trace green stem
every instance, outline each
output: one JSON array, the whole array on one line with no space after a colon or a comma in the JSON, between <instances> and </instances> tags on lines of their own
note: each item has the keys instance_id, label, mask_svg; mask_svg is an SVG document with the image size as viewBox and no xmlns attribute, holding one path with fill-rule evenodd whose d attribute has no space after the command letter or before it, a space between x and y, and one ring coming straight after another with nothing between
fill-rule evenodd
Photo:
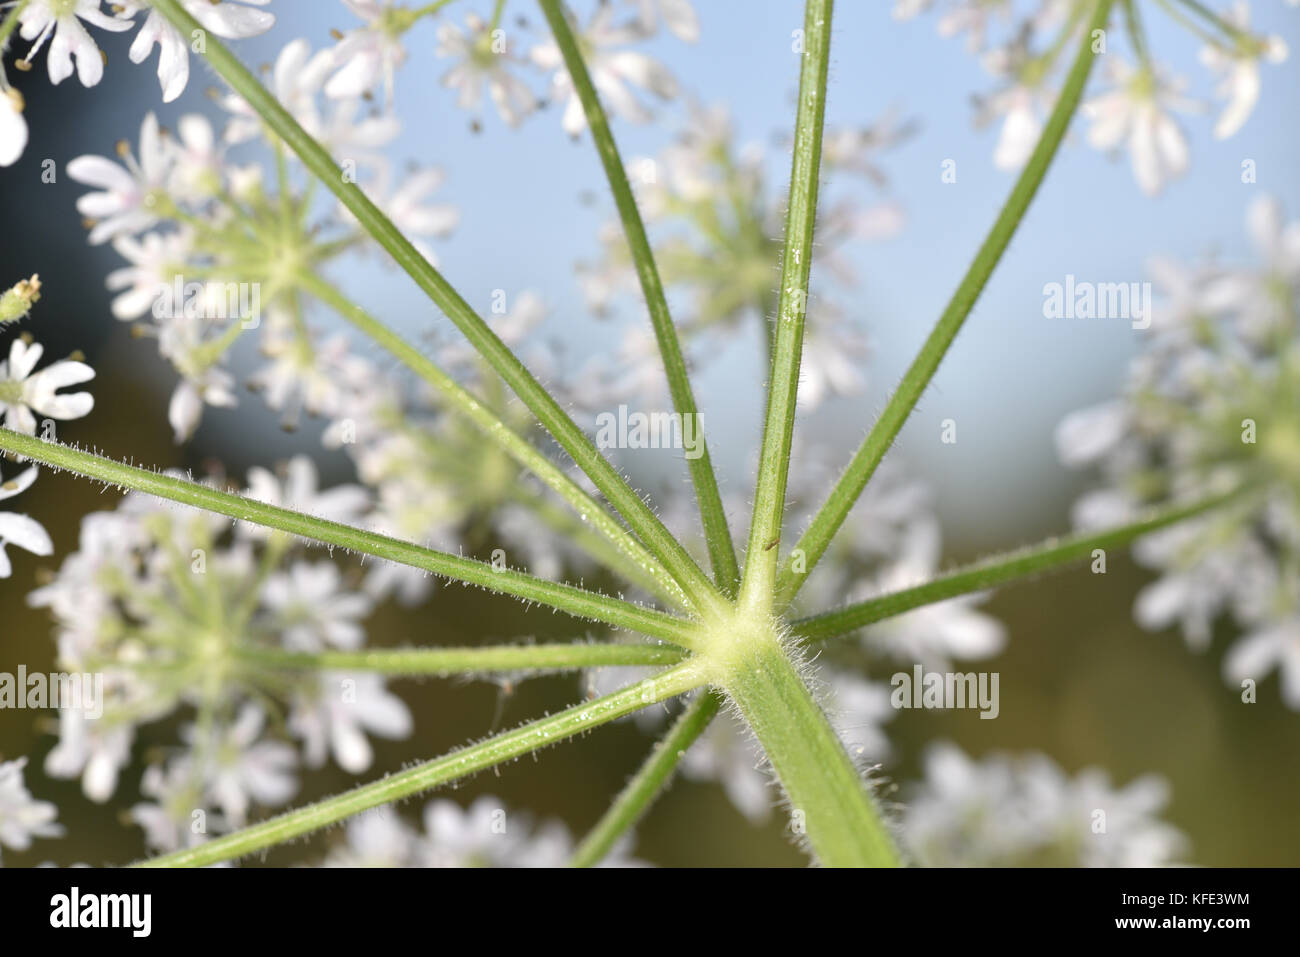
<instances>
[{"instance_id":1,"label":"green stem","mask_svg":"<svg viewBox=\"0 0 1300 957\"><path fill-rule=\"evenodd\" d=\"M654 329L675 409L681 418L683 431L689 422L694 424L700 454L687 460L704 528L715 579L725 594L733 595L740 575L731 535L696 402L693 394L679 338L669 310L651 246L606 115L590 77L579 46L566 19L561 0L540 0L583 108L619 214Z\"/></svg>"},{"instance_id":2,"label":"green stem","mask_svg":"<svg viewBox=\"0 0 1300 957\"><path fill-rule=\"evenodd\" d=\"M276 669L312 669L374 672L393 675L442 677L524 671L535 673L577 670L594 667L672 665L680 663L685 656L681 649L668 646L620 644L563 643L555 644L447 648L417 648L303 653L274 649L249 648L240 650L239 657L245 661Z\"/></svg>"},{"instance_id":3,"label":"green stem","mask_svg":"<svg viewBox=\"0 0 1300 957\"><path fill-rule=\"evenodd\" d=\"M688 647L696 629L692 622L594 592L541 579L510 569L497 569L487 564L246 498L7 430L0 428L0 449L110 484L131 489L367 555L411 566L434 574L558 609L572 615L627 629Z\"/></svg>"},{"instance_id":4,"label":"green stem","mask_svg":"<svg viewBox=\"0 0 1300 957\"><path fill-rule=\"evenodd\" d=\"M701 611L720 608L724 600L689 554L567 413L436 268L432 266L380 209L340 170L331 156L217 38L208 34L205 55L209 63L298 156L309 171L329 188L365 229L463 333L613 505ZM176 0L154 0L153 7L186 35L202 27Z\"/></svg>"},{"instance_id":5,"label":"green stem","mask_svg":"<svg viewBox=\"0 0 1300 957\"><path fill-rule=\"evenodd\" d=\"M425 763L398 772L317 803L291 811L197 846L140 862L139 867L203 866L239 858L302 836L369 809L447 784L571 737L697 687L702 681L691 665L685 663L615 693L573 707Z\"/></svg>"},{"instance_id":6,"label":"green stem","mask_svg":"<svg viewBox=\"0 0 1300 957\"><path fill-rule=\"evenodd\" d=\"M1004 584L1029 576L1051 571L1092 557L1094 550L1121 547L1149 533L1203 514L1240 498L1241 492L1237 491L1198 502L1155 509L1137 521L1118 528L1049 540L1034 546L986 559L923 584L798 620L791 627L805 640L817 641L847 634L863 626L902 614L915 608Z\"/></svg>"},{"instance_id":7,"label":"green stem","mask_svg":"<svg viewBox=\"0 0 1300 957\"><path fill-rule=\"evenodd\" d=\"M777 642L749 643L724 680L726 690L759 741L788 797L794 832L804 837L819 862L827 866L897 866L900 862L891 837L860 774L825 715L804 684L792 662Z\"/></svg>"},{"instance_id":8,"label":"green stem","mask_svg":"<svg viewBox=\"0 0 1300 957\"><path fill-rule=\"evenodd\" d=\"M1145 33L1137 7L1136 0L1123 0L1123 9L1127 31L1142 64L1150 70L1151 62Z\"/></svg>"},{"instance_id":9,"label":"green stem","mask_svg":"<svg viewBox=\"0 0 1300 957\"><path fill-rule=\"evenodd\" d=\"M784 240L784 253L763 438L741 597L741 604L770 611L778 561L795 416L816 212L828 69L833 0L808 0L805 7L804 44L794 136L792 167Z\"/></svg>"},{"instance_id":10,"label":"green stem","mask_svg":"<svg viewBox=\"0 0 1300 957\"><path fill-rule=\"evenodd\" d=\"M715 692L701 692L691 703L674 724L666 736L656 744L650 756L620 793L615 801L576 850L570 864L574 867L590 867L596 865L607 855L622 836L636 825L669 782L685 753L704 731L720 709L723 699Z\"/></svg>"},{"instance_id":11,"label":"green stem","mask_svg":"<svg viewBox=\"0 0 1300 957\"><path fill-rule=\"evenodd\" d=\"M304 272L299 278L300 286L409 367L436 391L454 411L468 418L488 440L496 444L517 462L535 474L638 567L645 571L654 583L656 594L679 608L687 601L684 594L659 563L602 505L589 495L558 465L500 419L491 407L478 400L436 364L386 325L352 302L331 284L313 274Z\"/></svg>"},{"instance_id":12,"label":"green stem","mask_svg":"<svg viewBox=\"0 0 1300 957\"><path fill-rule=\"evenodd\" d=\"M1212 25L1238 43L1250 43L1254 39L1249 32L1243 30L1235 24L1230 22L1197 0L1177 0L1185 7L1200 16Z\"/></svg>"},{"instance_id":13,"label":"green stem","mask_svg":"<svg viewBox=\"0 0 1300 957\"><path fill-rule=\"evenodd\" d=\"M834 537L928 385L1009 244L1059 148L1082 95L1095 57L1092 47L1094 30L1105 29L1113 0L1098 0L1090 23L1084 31L1082 43L1061 92L1033 152L975 258L941 316L882 413L827 499L784 563L777 581L777 608L782 608L793 598Z\"/></svg>"},{"instance_id":14,"label":"green stem","mask_svg":"<svg viewBox=\"0 0 1300 957\"><path fill-rule=\"evenodd\" d=\"M15 6L10 9L0 26L0 51L4 50L8 40L16 27L20 15L32 0L18 0Z\"/></svg>"}]
</instances>

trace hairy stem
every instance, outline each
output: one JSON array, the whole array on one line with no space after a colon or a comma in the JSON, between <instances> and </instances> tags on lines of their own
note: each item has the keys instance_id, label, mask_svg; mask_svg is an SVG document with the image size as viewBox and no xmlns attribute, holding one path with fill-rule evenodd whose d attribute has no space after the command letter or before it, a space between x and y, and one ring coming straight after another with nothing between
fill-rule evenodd
<instances>
[{"instance_id":1,"label":"hairy stem","mask_svg":"<svg viewBox=\"0 0 1300 957\"><path fill-rule=\"evenodd\" d=\"M833 0L808 0L805 7L804 44L795 127L791 178L784 239L784 251L763 438L740 602L752 608L771 609L778 561L795 416L815 224L828 69Z\"/></svg>"},{"instance_id":2,"label":"hairy stem","mask_svg":"<svg viewBox=\"0 0 1300 957\"><path fill-rule=\"evenodd\" d=\"M1169 506L1151 511L1141 519L1121 527L1050 540L1031 547L988 558L920 585L798 620L792 625L796 633L807 640L821 640L847 634L860 627L902 614L915 608L1000 585L1030 576L1051 571L1092 557L1094 550L1121 547L1149 533L1192 518L1240 499L1242 492L1235 492L1194 503Z\"/></svg>"},{"instance_id":3,"label":"hairy stem","mask_svg":"<svg viewBox=\"0 0 1300 957\"><path fill-rule=\"evenodd\" d=\"M308 834L366 810L447 784L548 746L697 687L702 681L692 666L684 663L615 693L573 707L425 763L398 772L317 803L288 812L189 849L185 849L141 862L138 866L157 867L202 866L239 858Z\"/></svg>"},{"instance_id":4,"label":"hairy stem","mask_svg":"<svg viewBox=\"0 0 1300 957\"><path fill-rule=\"evenodd\" d=\"M576 670L595 667L673 665L683 661L684 652L677 647L628 644L557 643L547 644L446 648L413 648L354 651L296 652L277 649L242 649L238 655L242 660L272 669L363 671L409 676L449 676L525 672L534 674Z\"/></svg>"},{"instance_id":5,"label":"hairy stem","mask_svg":"<svg viewBox=\"0 0 1300 957\"><path fill-rule=\"evenodd\" d=\"M900 861L891 836L860 774L818 703L813 699L790 658L777 642L749 642L723 679L726 690L765 751L788 798L793 832L806 840L819 863L828 866L897 866Z\"/></svg>"},{"instance_id":6,"label":"hairy stem","mask_svg":"<svg viewBox=\"0 0 1300 957\"><path fill-rule=\"evenodd\" d=\"M400 563L437 575L551 607L573 615L687 646L694 636L694 625L687 620L577 587L543 580L512 569L497 569L489 564L444 553L408 542L260 502L198 484L121 463L89 453L0 428L0 449L113 485L134 490L370 556Z\"/></svg>"},{"instance_id":7,"label":"hairy stem","mask_svg":"<svg viewBox=\"0 0 1300 957\"><path fill-rule=\"evenodd\" d=\"M580 49L565 16L562 0L539 0L580 99L619 214L654 329L675 410L683 418L683 430L690 421L695 427L700 454L687 460L704 529L715 580L725 594L733 594L740 576L737 561L719 489L676 328L671 317L653 252L606 115L590 77Z\"/></svg>"},{"instance_id":8,"label":"hairy stem","mask_svg":"<svg viewBox=\"0 0 1300 957\"><path fill-rule=\"evenodd\" d=\"M1113 0L1098 0L1076 57L1059 96L1031 156L962 281L893 396L828 497L784 563L777 581L777 608L782 608L793 598L830 543L931 380L1006 249L1055 156L1078 106L1094 60L1093 31L1105 29Z\"/></svg>"},{"instance_id":9,"label":"hairy stem","mask_svg":"<svg viewBox=\"0 0 1300 957\"><path fill-rule=\"evenodd\" d=\"M356 218L366 232L381 245L455 325L589 477L675 579L699 611L719 608L724 599L679 542L552 396L433 265L429 263L392 222L337 165L331 156L216 37L208 35L204 54L210 64ZM153 0L153 6L186 36L201 26L176 0Z\"/></svg>"},{"instance_id":10,"label":"hairy stem","mask_svg":"<svg viewBox=\"0 0 1300 957\"><path fill-rule=\"evenodd\" d=\"M723 699L716 692L701 692L676 721L666 736L657 742L650 756L627 784L607 811L578 847L570 863L575 867L590 867L596 865L609 853L620 838L638 823L669 782L685 753L704 731L720 709Z\"/></svg>"},{"instance_id":11,"label":"hairy stem","mask_svg":"<svg viewBox=\"0 0 1300 957\"><path fill-rule=\"evenodd\" d=\"M493 409L477 399L437 365L386 325L352 302L331 284L311 273L303 273L298 280L301 288L333 309L342 317L410 368L441 395L450 408L469 419L489 441L495 443L518 463L531 471L560 496L587 522L652 579L657 595L680 608L686 601L684 594L655 558L602 505L589 495L553 461L500 419Z\"/></svg>"}]
</instances>

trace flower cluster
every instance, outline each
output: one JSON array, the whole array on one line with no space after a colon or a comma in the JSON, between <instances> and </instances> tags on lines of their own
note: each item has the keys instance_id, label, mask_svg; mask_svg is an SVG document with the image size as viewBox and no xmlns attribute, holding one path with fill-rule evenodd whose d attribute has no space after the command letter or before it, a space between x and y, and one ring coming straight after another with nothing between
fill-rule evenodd
<instances>
[{"instance_id":1,"label":"flower cluster","mask_svg":"<svg viewBox=\"0 0 1300 957\"><path fill-rule=\"evenodd\" d=\"M1187 848L1184 835L1156 817L1168 801L1167 786L1156 776L1145 776L1120 789L1113 788L1105 771L1089 768L1070 778L1048 757L1034 753L1015 757L995 754L976 763L951 744L933 745L925 761L926 780L909 796L901 817L901 837L910 855L922 866L973 867L1154 867L1175 865Z\"/></svg>"},{"instance_id":2,"label":"flower cluster","mask_svg":"<svg viewBox=\"0 0 1300 957\"><path fill-rule=\"evenodd\" d=\"M907 20L932 7L942 8L937 27L944 36L965 35L967 47L1001 86L995 92L979 99L977 124L1001 123L993 160L1000 169L1015 170L1028 159L1053 98L1052 79L1065 67L1062 53L1074 47L1071 37L1081 34L1093 5L1090 0L1032 0L1024 5L1011 0L894 0L894 17ZM1148 45L1137 3L1126 3L1124 25L1135 62L1128 62L1106 47L1108 37L1093 38L1108 55L1106 90L1084 103L1083 112L1089 122L1088 143L1102 151L1127 150L1138 186L1153 195L1186 170L1191 160L1186 139L1175 115L1203 112L1208 104L1186 94L1186 81L1169 73L1155 58ZM1200 60L1214 78L1214 97L1224 102L1212 131L1219 140L1233 136L1246 123L1261 93L1261 64L1285 61L1289 51L1283 39L1252 32L1248 0L1236 0L1220 15L1203 4L1178 0L1161 6L1163 11L1202 42Z\"/></svg>"},{"instance_id":3,"label":"flower cluster","mask_svg":"<svg viewBox=\"0 0 1300 957\"><path fill-rule=\"evenodd\" d=\"M0 847L7 847L19 851L28 849L34 837L56 837L62 835L62 828L56 823L57 809L51 802L35 800L24 784L23 773L27 759L0 762Z\"/></svg>"},{"instance_id":4,"label":"flower cluster","mask_svg":"<svg viewBox=\"0 0 1300 957\"><path fill-rule=\"evenodd\" d=\"M127 54L133 63L145 62L158 47L158 75L164 103L176 100L188 85L190 47L203 41L187 37L146 0L11 0L0 6L0 50L7 49L11 33L30 43L18 67L30 70L33 58L45 47L49 78L56 85L74 73L86 88L99 84L105 59L87 26L110 32L138 30ZM558 49L548 40L523 51L499 21L501 4L491 22L469 13L462 28L452 23L439 24L435 54L452 62L442 81L463 109L478 111L485 90L504 122L515 127L545 101L515 70L532 69L550 72L549 98L564 102L563 129L576 136L586 123ZM337 45L313 58L282 59L276 70L277 92L288 106L287 92L308 96L314 86L338 104L354 103L382 88L386 106L392 105L395 74L407 57L408 31L437 10L439 3L415 9L386 0L342 0L362 24L338 35ZM699 23L689 0L624 0L624 10L602 3L580 33L597 86L613 112L633 122L647 122L653 115L632 91L638 88L664 100L677 95L676 80L661 64L633 47L656 34L661 19L673 35L692 43L699 37ZM179 0L181 7L216 38L239 39L260 35L274 26L275 16L264 8L271 0ZM24 152L28 137L24 98L0 69L0 167L14 164Z\"/></svg>"},{"instance_id":5,"label":"flower cluster","mask_svg":"<svg viewBox=\"0 0 1300 957\"><path fill-rule=\"evenodd\" d=\"M343 842L334 848L321 864L325 867L447 868L482 867L509 868L551 868L564 866L573 853L573 841L565 825L552 819L534 825L527 815L508 814L501 801L487 794L476 799L467 809L447 799L434 800L424 807L422 834L403 820L392 805L381 806L349 820ZM627 856L624 848L617 848L600 865L606 867L641 866L641 862Z\"/></svg>"},{"instance_id":6,"label":"flower cluster","mask_svg":"<svg viewBox=\"0 0 1300 957\"><path fill-rule=\"evenodd\" d=\"M49 608L55 620L59 665L65 672L103 675L101 715L89 717L84 707L61 707L59 744L47 755L46 772L57 777L80 777L86 796L102 803L117 791L119 774L129 762L137 729L177 714L192 716L177 742L146 768L140 789L153 800L132 810L151 847L168 850L199 842L208 834L244 825L253 804L271 808L286 801L296 792L298 763L319 768L330 756L349 773L364 771L373 760L368 735L401 739L411 732L410 713L379 676L277 666L276 653L358 649L364 642L363 621L373 606L355 576L329 561L313 560L294 539L195 510L161 504L150 497L131 492L115 511L90 514L83 520L79 544L49 583L30 594L31 605ZM314 467L303 457L292 461L283 480L260 468L251 471L247 496L339 521L358 523L369 502L364 489L346 485L319 492Z\"/></svg>"},{"instance_id":7,"label":"flower cluster","mask_svg":"<svg viewBox=\"0 0 1300 957\"><path fill-rule=\"evenodd\" d=\"M1229 611L1245 633L1224 660L1225 678L1235 683L1261 680L1277 667L1281 672L1283 697L1292 708L1300 708L1300 398L1300 223L1286 223L1277 201L1263 196L1249 207L1248 226L1262 261L1256 268L1236 268L1216 263L1189 268L1168 260L1155 262L1152 273L1164 297L1147 332L1147 349L1132 364L1123 398L1072 414L1058 427L1058 446L1067 464L1099 464L1107 486L1086 496L1076 507L1076 523L1093 527L1122 520L1149 503L1192 500L1235 491L1237 496L1222 508L1149 536L1134 546L1137 559L1162 575L1139 595L1135 617L1145 628L1162 629L1178 623L1192 648L1206 649L1218 615Z\"/></svg>"},{"instance_id":8,"label":"flower cluster","mask_svg":"<svg viewBox=\"0 0 1300 957\"><path fill-rule=\"evenodd\" d=\"M678 323L679 333L692 358L717 354L741 324L770 336L768 321L775 313L785 199L764 180L764 151L754 143L737 149L725 109L694 106L676 141L655 157L634 158L627 167L643 217L654 234L654 253L665 288L691 296L690 319ZM810 410L830 396L856 394L864 384L859 370L867 349L864 334L825 288L810 291L799 392L799 403ZM886 198L866 205L849 190L833 199L819 216L817 237L822 257L836 286L847 290L856 284L855 272L842 251L848 243L890 238L903 227L903 214L897 202ZM584 376L586 402L607 408L632 398L663 394L665 379L653 336L640 318L628 327L617 357L597 360ZM827 130L822 166L859 175L880 187L887 181L875 163L876 155L906 139L912 127L891 114L874 126ZM602 259L577 266L587 303L599 315L607 315L621 296L639 293L630 253L618 222L608 223L601 232Z\"/></svg>"}]
</instances>

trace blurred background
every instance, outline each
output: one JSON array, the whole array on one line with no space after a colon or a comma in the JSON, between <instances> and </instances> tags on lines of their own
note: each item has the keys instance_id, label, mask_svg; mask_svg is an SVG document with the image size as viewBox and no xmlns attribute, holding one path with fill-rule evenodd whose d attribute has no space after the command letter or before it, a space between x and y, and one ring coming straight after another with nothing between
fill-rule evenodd
<instances>
[{"instance_id":1,"label":"blurred background","mask_svg":"<svg viewBox=\"0 0 1300 957\"><path fill-rule=\"evenodd\" d=\"M1149 257L1252 259L1242 220L1249 200L1266 191L1300 215L1300 36L1296 11L1262 0L1253 15L1258 30L1283 35L1294 53L1285 64L1263 67L1263 94L1251 121L1230 141L1211 139L1212 117L1185 120L1193 168L1156 199L1141 194L1127 166L1081 144L1078 124L958 342L902 435L894 456L932 487L945 532L946 562L954 563L1065 531L1071 502L1089 482L1058 465L1051 434L1064 413L1113 395L1140 340L1127 322L1044 320L1041 287L1065 276L1137 282ZM1069 772L1100 765L1119 783L1156 771L1173 787L1165 818L1191 836L1191 861L1211 865L1300 864L1300 716L1280 705L1276 676L1261 684L1258 703L1246 707L1219 676L1226 633L1204 654L1191 653L1177 633L1144 633L1131 622L1132 599L1149 576L1116 554L1105 577L1080 568L1002 591L984 606L1009 629L1007 652L978 667L1001 673L1001 715L903 711L886 727L897 755L886 776L901 783L917 778L924 742L947 737L977 756L996 750L1045 751ZM89 247L74 202L84 189L61 175L66 160L135 139L149 109L171 128L185 111L220 116L206 93L216 79L198 64L181 101L161 105L153 61L137 68L125 56L132 35L95 32L109 63L99 87L49 86L42 59L31 74L8 73L26 97L31 140L20 163L0 174L0 285L39 272L44 296L24 326L57 358L79 348L98 372L93 415L60 426L60 438L148 464L202 469L218 460L232 476L305 450L320 464L328 482L351 480L347 459L321 449L318 422L284 434L274 413L249 394L235 410L208 409L192 443L174 446L165 410L175 375L149 343L110 316L103 277L120 262L109 247ZM880 160L908 222L898 238L852 250L862 283L848 303L872 342L867 393L823 406L806 424L847 459L944 305L1010 188L1012 177L992 167L996 129L974 130L970 95L993 85L959 41L938 37L932 16L895 24L885 0L839 5L827 124L865 126L893 108L918 122L917 133ZM573 262L598 257L597 231L613 214L592 144L563 135L555 108L510 131L489 110L479 131L438 82L447 64L434 59L432 23L412 31L409 61L399 73L396 101L406 128L392 155L443 165L449 178L438 199L458 206L462 223L436 250L445 275L483 312L493 289L538 290L552 310L547 328L577 359L617 347L619 328L589 316L574 278ZM797 69L789 44L803 5L783 0L698 0L703 39L692 47L664 33L644 48L665 63L698 102L728 106L740 141L767 146L772 187L783 190ZM651 739L626 722L465 783L458 799L485 793L585 832L648 750ZM376 741L374 775L573 702L577 679L546 678L504 692L489 684L394 682L416 718L416 734L405 742ZM678 780L638 832L637 855L658 864L802 864L775 817L766 829L748 825L717 787ZM46 475L19 504L49 529L58 550L52 560L15 552L15 575L0 584L0 671L52 670L53 645L48 614L24 604L39 575L75 547L80 516L112 506L116 495L66 475ZM140 831L82 796L78 783L44 776L53 718L0 711L0 757L31 756L26 782L36 796L56 802L68 835L4 857L6 865L125 862L144 853ZM523 635L568 637L561 618L451 587L414 612L385 605L368 623L371 645L466 644ZM758 335L703 371L698 393L723 474L725 486L747 495L762 412ZM370 258L334 273L385 319L413 338L456 334L404 275ZM353 21L344 6L322 0L276 0L273 32L236 46L246 63L268 65L288 40L305 35L319 49ZM1146 23L1157 58L1206 87L1194 41L1153 12ZM660 108L655 126L614 125L625 155L652 154L669 143L686 110L686 98ZM143 731L114 806L130 807L148 749L174 739L174 726ZM295 804L343 789L355 780L332 766L306 775ZM314 857L336 833L267 856L281 865ZM536 34L545 28L534 4L511 0L506 19L522 15ZM958 419L958 443L940 443L940 421ZM1240 182L1244 159L1256 161L1257 183ZM957 183L939 180L945 159L956 160ZM47 157L59 164L56 183L40 180ZM491 4L462 0L449 15Z\"/></svg>"}]
</instances>

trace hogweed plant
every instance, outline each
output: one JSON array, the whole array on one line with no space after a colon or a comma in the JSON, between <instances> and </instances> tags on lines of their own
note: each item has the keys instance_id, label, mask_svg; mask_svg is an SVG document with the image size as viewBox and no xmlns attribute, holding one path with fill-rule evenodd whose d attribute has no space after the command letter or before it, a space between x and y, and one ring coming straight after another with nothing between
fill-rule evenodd
<instances>
[{"instance_id":1,"label":"hogweed plant","mask_svg":"<svg viewBox=\"0 0 1300 957\"><path fill-rule=\"evenodd\" d=\"M1019 172L1010 193L938 321L846 467L829 476L795 438L796 409L860 387L861 344L832 297L853 281L835 247L895 232L902 214L892 198L822 197L822 170L842 168L886 189L878 155L910 132L897 115L863 129L824 129L834 0L808 0L794 46L800 61L787 196L767 190L756 151L735 146L722 109L696 106L679 138L657 159L623 159L610 120L648 121L650 97L677 97L676 78L635 46L660 28L696 43L701 27L688 0L600 3L584 22L557 0L539 0L550 37L522 51L498 0L482 18L454 0L407 7L382 0L344 0L358 21L325 51L291 40L261 83L223 43L272 28L268 0L13 0L0 6L0 45L27 42L19 72L44 48L51 82L98 83L104 64L90 29L136 32L129 59L144 62L156 46L163 101L180 96L196 54L224 80L225 131L190 113L171 134L149 113L134 145L68 162L92 244L110 243L125 264L108 276L113 315L152 339L180 376L167 412L178 443L189 439L206 408L235 405L232 347L256 337L266 361L251 382L290 427L306 414L326 418L325 442L350 456L359 482L323 490L309 458L252 470L244 487L126 464L52 440L54 422L91 415L93 370L76 356L42 366L42 346L16 333L0 367L4 501L22 494L48 466L127 491L117 508L85 517L78 547L28 600L53 615L61 670L98 678L94 709L64 702L47 773L78 778L92 801L112 799L140 726L181 714L180 739L146 769L131 816L160 865L218 865L348 820L327 865L531 865L628 861L628 835L676 771L721 781L740 811L756 821L770 813L769 773L779 784L792 833L821 865L1048 863L1126 865L1172 861L1187 851L1180 833L1157 818L1167 796L1155 777L1115 789L1099 770L1069 778L1042 755L973 762L948 744L930 751L926 782L901 805L884 801L872 772L889 754L881 726L908 696L863 676L863 661L904 663L922 672L1000 651L1004 630L975 606L987 590L1128 545L1164 575L1139 598L1138 620L1154 628L1177 620L1201 644L1216 614L1229 610L1248 632L1226 661L1229 680L1253 682L1280 668L1289 705L1300 708L1300 228L1262 199L1249 217L1265 262L1261 269L1159 267L1163 299L1122 399L1068 418L1058 435L1067 462L1100 464L1108 485L1079 505L1080 533L941 573L938 532L922 490L885 457L994 272L1078 113L1098 149L1128 148L1139 186L1154 193L1189 163L1173 111L1190 102L1153 59L1142 18L1163 13L1198 38L1226 105L1213 133L1231 136L1254 107L1262 64L1287 55L1281 41L1251 32L1244 2L1221 14L1193 0L1096 0L896 2L900 20L938 6L943 34L961 33L1003 86L979 103L981 123L1001 118L995 164ZM454 230L458 211L433 197L442 175L430 166L399 176L383 153L397 135L398 75L412 30L435 16L445 84L472 111L485 101L513 128L552 101L565 131L595 144L617 211L599 261L579 265L579 281L597 311L639 293L651 324L552 390L556 359L535 334L547 307L531 293L484 319L441 272L426 240ZM636 713L653 726L671 699L686 701L638 771L581 843L555 822L504 829L495 799L427 804L422 832L380 810ZM508 679L559 671L588 671L593 695L569 708L273 817L260 812L292 801L301 765L365 773L375 763L370 739L409 736L412 716L387 683L411 675ZM747 323L764 329L769 370L748 527L734 538L688 369ZM573 642L367 649L364 622L381 601L424 602L436 577L568 615ZM332 262L376 245L459 330L465 342L426 348L407 340L325 277ZM618 428L677 429L695 496L651 504L603 452L611 407L665 395L673 412ZM0 843L18 849L60 832L54 807L27 792L23 759L0 764ZM25 100L0 71L0 165L15 163L27 139ZM0 578L12 572L5 545L49 557L53 542L33 517L0 511ZM403 365L419 386L392 378L340 331L324 336L308 317L327 310ZM40 309L36 275L0 296L6 334ZM493 549L489 561L421 544L448 540ZM583 572L611 575L625 591L609 595L581 584ZM668 289L690 292L689 316L670 315ZM270 168L234 157L252 143L265 145ZM1108 88L1085 94L1100 61ZM1124 34L1136 65L1109 47ZM564 456L532 437L539 424Z\"/></svg>"}]
</instances>

